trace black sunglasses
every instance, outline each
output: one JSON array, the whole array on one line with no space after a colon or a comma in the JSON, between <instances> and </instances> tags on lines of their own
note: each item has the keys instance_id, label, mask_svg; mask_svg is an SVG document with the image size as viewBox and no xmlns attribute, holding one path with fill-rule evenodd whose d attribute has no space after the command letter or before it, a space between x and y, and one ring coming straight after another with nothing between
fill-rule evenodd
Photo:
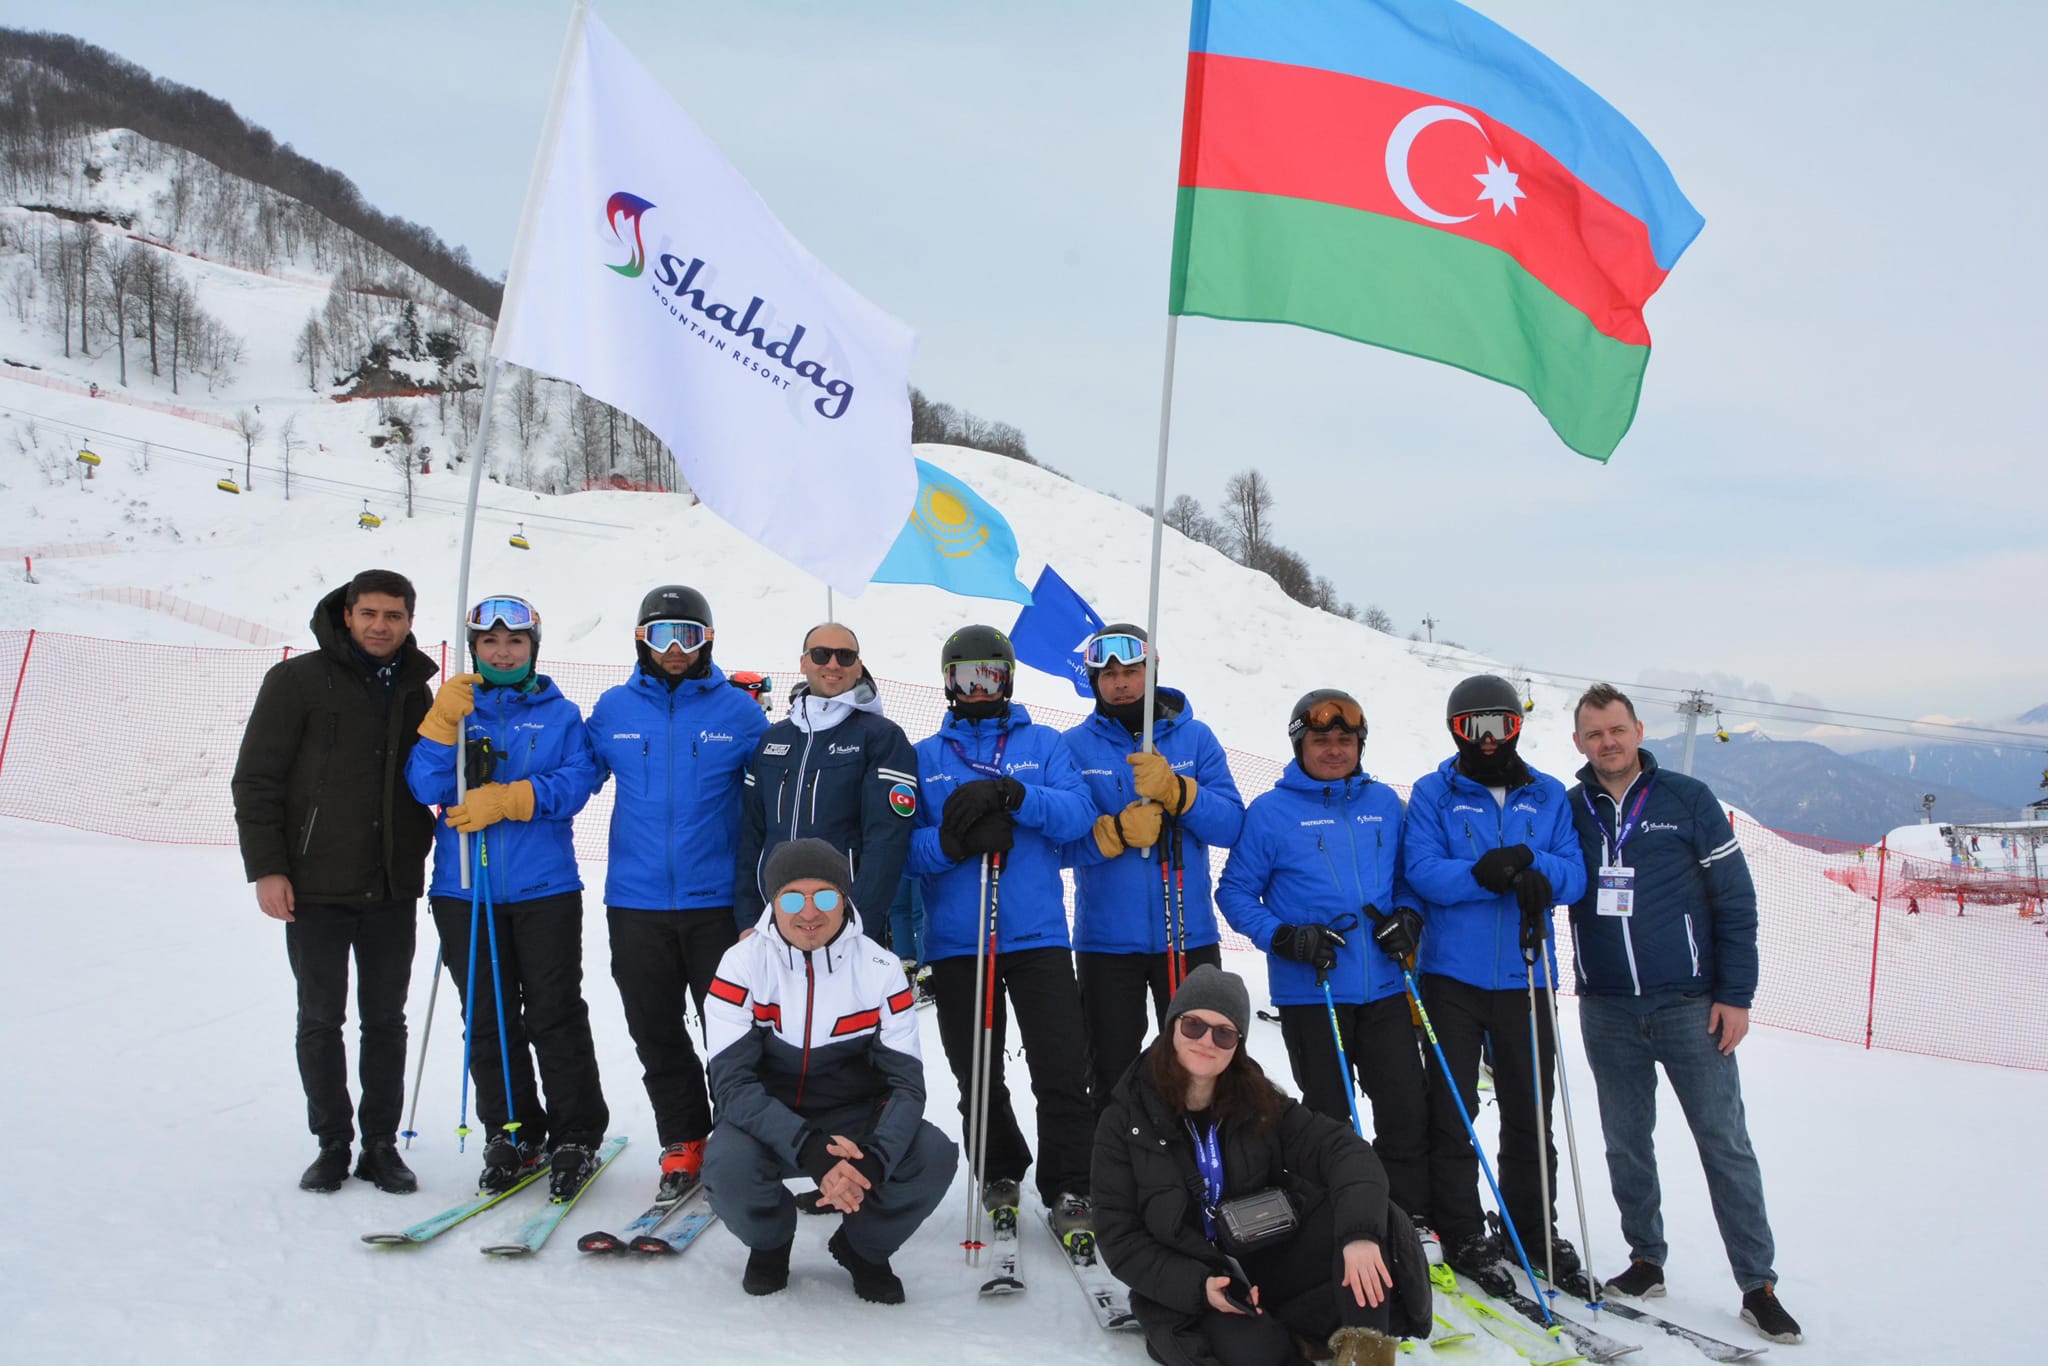
<instances>
[{"instance_id":1,"label":"black sunglasses","mask_svg":"<svg viewBox=\"0 0 2048 1366\"><path fill-rule=\"evenodd\" d=\"M1190 1040L1201 1040L1205 1034L1211 1036L1216 1047L1226 1052L1235 1049L1241 1038L1239 1031L1228 1025L1212 1023L1184 1013L1178 1020L1181 1035Z\"/></svg>"},{"instance_id":2,"label":"black sunglasses","mask_svg":"<svg viewBox=\"0 0 2048 1366\"><path fill-rule=\"evenodd\" d=\"M858 649L849 648L812 647L807 652L810 661L816 665L823 666L835 660L842 667L851 667L858 663L860 656Z\"/></svg>"}]
</instances>

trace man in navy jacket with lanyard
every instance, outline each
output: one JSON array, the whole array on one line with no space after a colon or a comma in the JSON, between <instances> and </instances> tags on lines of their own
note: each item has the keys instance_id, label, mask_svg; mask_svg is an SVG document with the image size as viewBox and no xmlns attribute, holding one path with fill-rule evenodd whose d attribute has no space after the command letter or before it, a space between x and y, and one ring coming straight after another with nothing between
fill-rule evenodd
<instances>
[{"instance_id":1,"label":"man in navy jacket with lanyard","mask_svg":"<svg viewBox=\"0 0 2048 1366\"><path fill-rule=\"evenodd\" d=\"M1610 1177L1632 1263L1606 1289L1636 1297L1663 1295L1666 1254L1653 1137L1658 1064L1673 1086L1698 1148L1721 1238L1743 1297L1742 1317L1772 1341L1799 1342L1801 1329L1775 1298L1774 1242L1764 1206L1760 1169L1748 1136L1735 1050L1746 1035L1758 976L1756 895L1746 862L1719 802L1702 782L1661 768L1640 745L1643 728L1628 697L1605 683L1587 690L1575 708L1575 744L1588 761L1569 797L1590 886L1571 909L1583 1041L1597 1088Z\"/></svg>"}]
</instances>

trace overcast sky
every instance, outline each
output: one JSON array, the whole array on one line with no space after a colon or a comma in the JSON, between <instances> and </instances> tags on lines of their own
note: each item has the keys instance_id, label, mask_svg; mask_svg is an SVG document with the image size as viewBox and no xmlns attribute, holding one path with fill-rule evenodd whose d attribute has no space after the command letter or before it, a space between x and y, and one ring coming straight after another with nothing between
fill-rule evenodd
<instances>
[{"instance_id":1,"label":"overcast sky","mask_svg":"<svg viewBox=\"0 0 2048 1366\"><path fill-rule=\"evenodd\" d=\"M2047 180L2039 169L2048 6L2030 2L1481 0L1477 8L1542 49L1615 104L1664 154L1707 226L1646 312L1655 348L1636 425L1607 467L1569 453L1523 395L1464 373L1292 328L1188 319L1181 325L1169 488L1214 504L1229 473L1255 463L1273 482L1277 535L1354 599L1525 667L1630 680L1711 677L1721 688L1889 714L2003 719L2048 700L2041 627L2048 574L2043 543ZM915 381L931 395L1022 427L1037 458L1096 487L1150 502L1188 15L1185 1L615 0L597 8L817 256L920 333ZM429 226L495 275L506 262L570 5L559 0L337 4L0 0L0 23L76 33L167 77L215 94L301 152L350 175L376 206ZM1143 583L1097 607L1113 618L1143 613ZM1213 649L1228 650L1233 624L1216 621Z\"/></svg>"}]
</instances>

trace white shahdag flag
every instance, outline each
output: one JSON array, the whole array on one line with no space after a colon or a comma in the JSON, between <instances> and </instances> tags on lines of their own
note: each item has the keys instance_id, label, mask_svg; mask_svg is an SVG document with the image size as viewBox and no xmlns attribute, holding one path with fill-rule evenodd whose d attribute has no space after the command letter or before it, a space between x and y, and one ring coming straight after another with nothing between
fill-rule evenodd
<instances>
[{"instance_id":1,"label":"white shahdag flag","mask_svg":"<svg viewBox=\"0 0 2048 1366\"><path fill-rule=\"evenodd\" d=\"M572 381L587 393L632 415L667 443L701 501L739 530L849 596L860 593L904 526L919 485L910 450L907 389L914 333L840 281L793 238L736 170L621 42L579 3L566 46L522 218L491 353L498 359Z\"/></svg>"}]
</instances>

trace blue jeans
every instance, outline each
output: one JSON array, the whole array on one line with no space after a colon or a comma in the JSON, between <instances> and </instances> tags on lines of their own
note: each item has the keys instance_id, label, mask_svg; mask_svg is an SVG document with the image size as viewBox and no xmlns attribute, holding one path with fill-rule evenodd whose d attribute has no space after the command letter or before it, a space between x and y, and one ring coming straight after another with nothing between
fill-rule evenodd
<instances>
[{"instance_id":1,"label":"blue jeans","mask_svg":"<svg viewBox=\"0 0 2048 1366\"><path fill-rule=\"evenodd\" d=\"M923 947L925 915L920 878L904 876L889 909L890 944L900 959L923 965Z\"/></svg>"},{"instance_id":2,"label":"blue jeans","mask_svg":"<svg viewBox=\"0 0 2048 1366\"><path fill-rule=\"evenodd\" d=\"M1706 994L1673 997L1644 1015L1602 996L1581 996L1579 1010L1584 1047L1595 1079L1611 1184L1632 1258L1663 1266L1667 1257L1653 1135L1656 1115L1657 1065L1661 1063L1685 1114L1700 1155L1715 1216L1734 1277L1743 1292L1775 1283L1774 1244L1765 1209L1760 1169L1748 1136L1736 1058L1719 1052L1717 1037L1706 1032L1712 1002Z\"/></svg>"}]
</instances>

